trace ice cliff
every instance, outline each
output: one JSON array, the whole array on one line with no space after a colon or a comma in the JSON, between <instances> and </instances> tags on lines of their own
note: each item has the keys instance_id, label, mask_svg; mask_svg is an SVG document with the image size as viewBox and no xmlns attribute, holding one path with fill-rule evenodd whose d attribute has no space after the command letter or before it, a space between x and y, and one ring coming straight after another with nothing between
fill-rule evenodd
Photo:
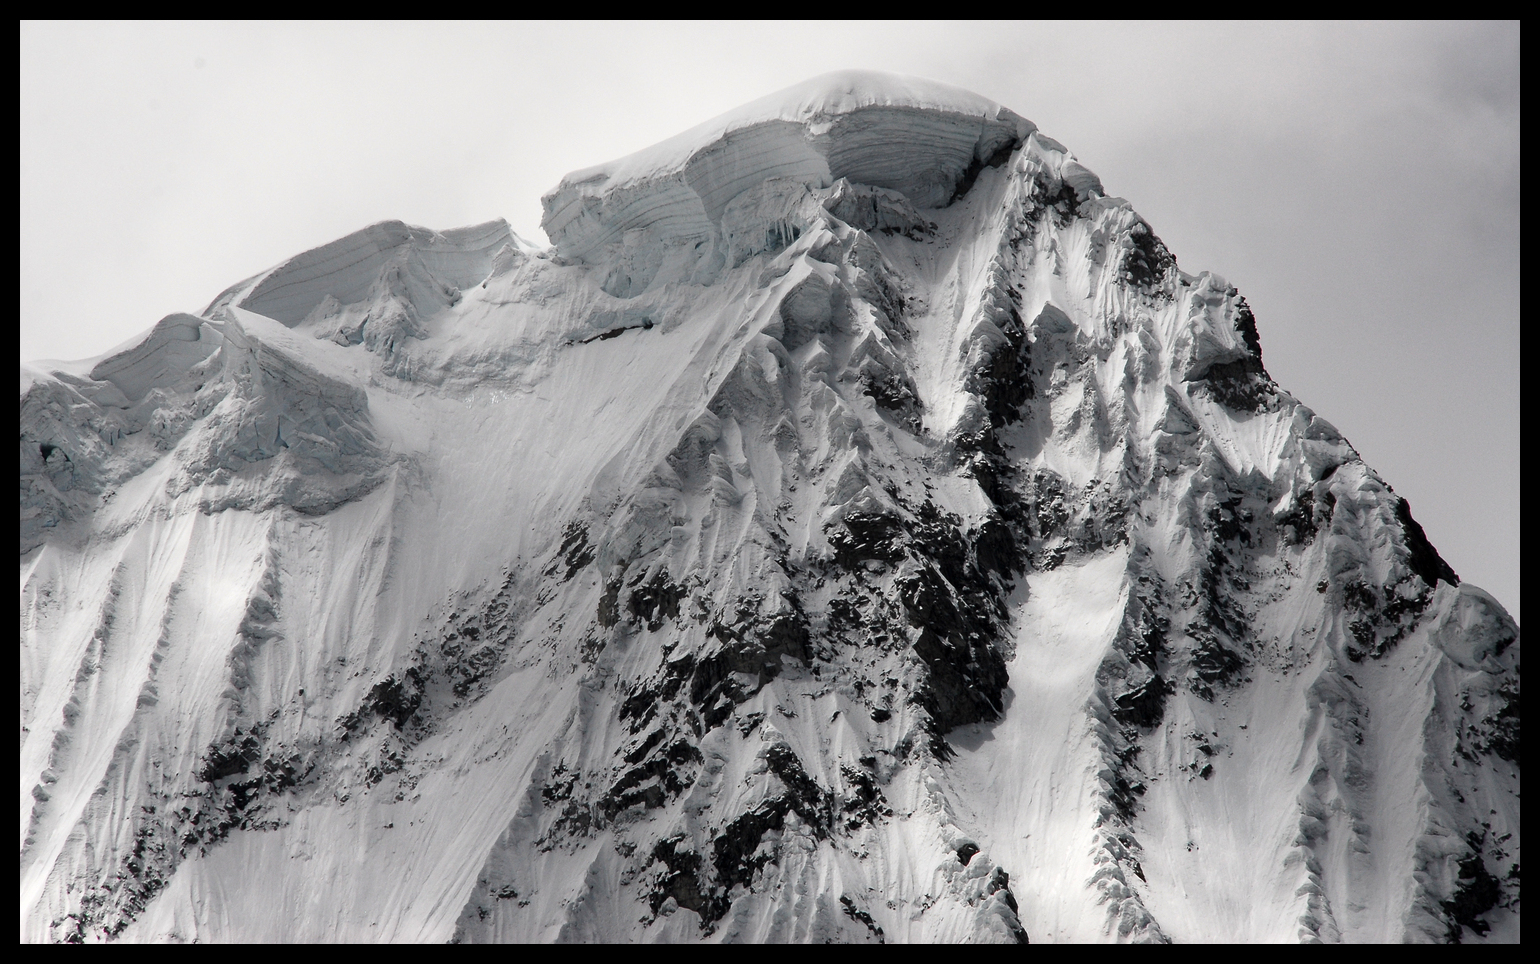
<instances>
[{"instance_id":1,"label":"ice cliff","mask_svg":"<svg viewBox=\"0 0 1540 964\"><path fill-rule=\"evenodd\" d=\"M383 223L288 260L96 359L22 366L20 430L21 940L846 941L1515 941L1519 940L1519 628L1494 598L1458 580L1399 498L1334 428L1272 381L1246 300L1221 277L1184 272L1148 224L1057 143L1005 108L942 84L844 72L771 96L631 157L569 175L543 199L550 248L525 243L499 221L449 232Z\"/></svg>"}]
</instances>

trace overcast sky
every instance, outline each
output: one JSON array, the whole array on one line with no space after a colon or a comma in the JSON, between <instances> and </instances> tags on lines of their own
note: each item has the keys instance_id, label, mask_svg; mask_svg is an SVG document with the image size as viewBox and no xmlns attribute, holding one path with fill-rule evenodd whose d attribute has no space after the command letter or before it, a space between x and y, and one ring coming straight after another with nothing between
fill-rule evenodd
<instances>
[{"instance_id":1,"label":"overcast sky","mask_svg":"<svg viewBox=\"0 0 1540 964\"><path fill-rule=\"evenodd\" d=\"M1148 219L1188 271L1214 270L1238 286L1257 312L1266 366L1283 386L1334 423L1403 497L1453 568L1519 614L1519 29L1518 24L890 24L820 22L712 25L331 25L21 24L20 33L21 358L95 356L173 311L200 309L223 288L293 254L385 218L442 228L506 217L518 233L541 243L539 196L568 172L637 150L744 102L829 70L864 67L922 76L974 90L1013 108L1059 140Z\"/></svg>"}]
</instances>

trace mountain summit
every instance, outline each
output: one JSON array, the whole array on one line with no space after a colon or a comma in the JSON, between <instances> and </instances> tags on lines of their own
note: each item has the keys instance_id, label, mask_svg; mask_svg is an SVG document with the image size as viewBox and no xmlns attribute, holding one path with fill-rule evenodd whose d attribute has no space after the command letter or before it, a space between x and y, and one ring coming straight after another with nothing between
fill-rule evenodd
<instances>
[{"instance_id":1,"label":"mountain summit","mask_svg":"<svg viewBox=\"0 0 1540 964\"><path fill-rule=\"evenodd\" d=\"M941 84L868 73L835 73L778 93L627 158L569 175L543 199L550 248L522 241L501 220L447 232L385 222L285 261L97 359L21 368L21 933L23 941L1362 941L1519 940L1519 628L1493 597L1458 580L1399 498L1337 431L1268 376L1254 313L1222 277L1184 272L1151 227L1058 143L1003 106Z\"/></svg>"}]
</instances>

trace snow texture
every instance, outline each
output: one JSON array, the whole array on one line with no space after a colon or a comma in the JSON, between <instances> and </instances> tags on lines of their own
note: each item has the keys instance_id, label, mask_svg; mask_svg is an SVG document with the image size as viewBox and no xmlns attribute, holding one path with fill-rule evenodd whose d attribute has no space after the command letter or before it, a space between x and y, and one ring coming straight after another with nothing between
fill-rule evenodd
<instances>
[{"instance_id":1,"label":"snow texture","mask_svg":"<svg viewBox=\"0 0 1540 964\"><path fill-rule=\"evenodd\" d=\"M545 199L549 249L520 240L500 221L443 234L390 221L297 256L97 359L21 366L20 931L22 941L1519 941L1519 628L1492 597L1457 580L1399 498L1333 427L1266 374L1256 320L1238 291L1213 273L1185 273L1146 223L1058 144L998 104L937 84L862 72L818 77L627 158L568 176Z\"/></svg>"}]
</instances>

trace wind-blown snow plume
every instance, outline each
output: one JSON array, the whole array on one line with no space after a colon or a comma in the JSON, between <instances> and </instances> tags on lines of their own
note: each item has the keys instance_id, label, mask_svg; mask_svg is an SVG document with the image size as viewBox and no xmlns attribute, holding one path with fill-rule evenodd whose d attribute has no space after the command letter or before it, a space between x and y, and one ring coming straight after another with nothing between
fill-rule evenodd
<instances>
[{"instance_id":1,"label":"wind-blown snow plume","mask_svg":"<svg viewBox=\"0 0 1540 964\"><path fill-rule=\"evenodd\" d=\"M811 80L620 161L572 174L544 198L549 249L525 243L500 222L443 233L386 222L296 257L96 360L21 369L21 933L24 940L1262 941L1518 940L1518 627L1493 598L1457 580L1399 499L1335 430L1267 375L1252 310L1223 278L1184 272L1145 221L1035 125L980 97L924 81L850 72Z\"/></svg>"}]
</instances>

